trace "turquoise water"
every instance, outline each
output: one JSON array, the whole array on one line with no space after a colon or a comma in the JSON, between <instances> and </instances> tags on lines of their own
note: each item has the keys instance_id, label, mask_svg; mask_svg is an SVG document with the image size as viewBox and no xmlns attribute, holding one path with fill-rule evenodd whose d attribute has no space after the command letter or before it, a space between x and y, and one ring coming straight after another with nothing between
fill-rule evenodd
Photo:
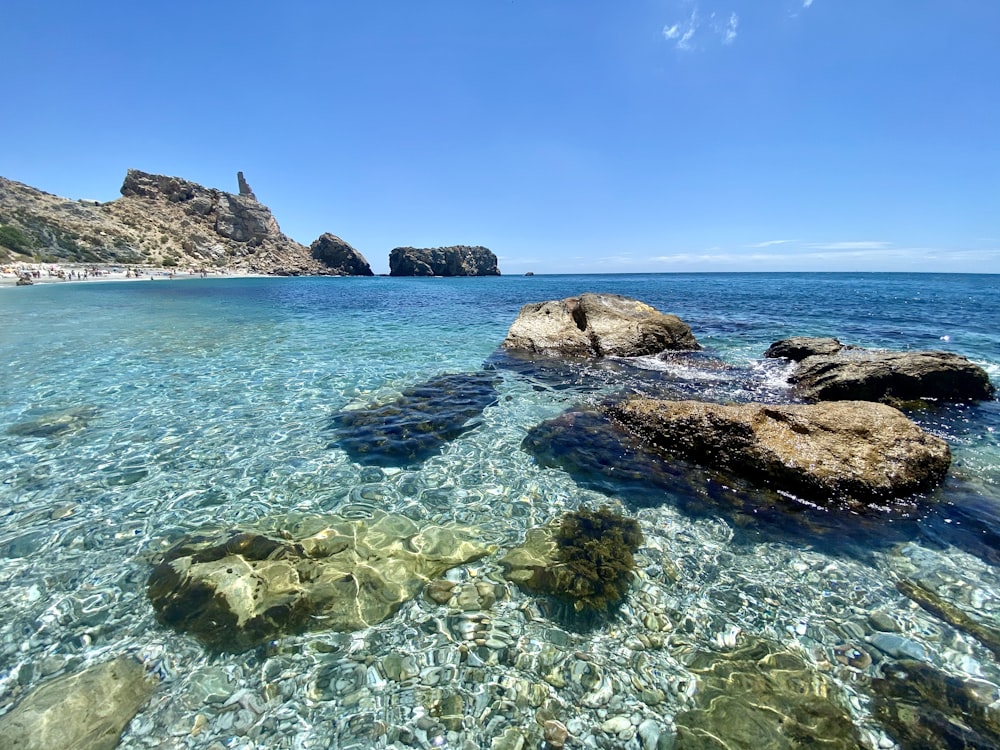
<instances>
[{"instance_id":1,"label":"turquoise water","mask_svg":"<svg viewBox=\"0 0 1000 750\"><path fill-rule=\"evenodd\" d=\"M982 365L1000 386L1000 305L993 276L897 274L686 274L510 277L483 279L202 279L0 288L0 712L43 680L122 653L138 655L163 679L153 699L124 732L121 747L487 747L507 731L536 724L538 711L551 704L584 746L618 747L595 727L618 715L654 722L665 738L691 698L685 655L756 634L796 648L814 665L830 665L843 642L879 640L867 623L872 612L886 611L899 623L900 637L948 672L1000 682L1000 666L983 644L911 604L892 584L899 574L934 579L984 622L996 622L1000 607L995 567L1000 563L1000 410L997 401L912 414L924 427L949 440L955 457L948 481L930 497L873 517L851 517L759 501L752 488L699 487L707 481L695 472L673 492L598 485L556 466L544 466L521 447L531 428L581 402L612 393L624 383L659 385L676 393L720 400L789 399L781 364L760 359L770 342L792 335L832 335L859 346L955 351ZM499 576L499 553L453 574L493 581L504 591L485 621L501 645L479 665L459 658L451 615L421 596L383 624L355 634L308 633L244 654L212 655L192 638L159 626L143 591L151 556L165 544L207 526L249 526L291 511L364 516L376 508L424 520L472 523L500 550L520 544L526 531L576 507L609 503L640 519L647 544L639 553L640 578L617 619L588 631L571 627ZM330 427L336 413L392 400L407 389L442 374L478 372L490 361L522 304L588 291L623 293L684 318L718 367L646 361L620 371L596 371L560 386L530 373L498 367L497 396L473 426L418 463L365 465L337 446ZM831 670L867 743L892 746L856 677ZM542 679L553 667L571 672L581 651L599 665L614 697L600 703L575 682ZM436 668L445 668L465 707L460 728L433 722ZM409 656L418 674L411 680L387 680L377 666L389 653ZM74 429L38 436L17 428L61 411ZM650 630L650 615L668 644L652 651L636 648L635 637ZM876 656L867 677L892 655L866 645ZM641 701L642 688L663 691L662 701ZM668 564L680 571L676 581L662 573Z\"/></svg>"}]
</instances>

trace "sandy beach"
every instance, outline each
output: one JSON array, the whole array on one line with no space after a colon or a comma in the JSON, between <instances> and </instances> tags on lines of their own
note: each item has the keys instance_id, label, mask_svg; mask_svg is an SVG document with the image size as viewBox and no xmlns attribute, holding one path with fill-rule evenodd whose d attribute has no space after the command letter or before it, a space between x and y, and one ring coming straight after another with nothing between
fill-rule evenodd
<instances>
[{"instance_id":1,"label":"sandy beach","mask_svg":"<svg viewBox=\"0 0 1000 750\"><path fill-rule=\"evenodd\" d=\"M33 284L68 283L84 283L143 280L170 280L204 278L244 278L262 275L253 273L229 269L197 269L193 268L175 269L148 266L93 264L31 264L19 263L0 266L0 286L16 286L19 278L27 276Z\"/></svg>"}]
</instances>

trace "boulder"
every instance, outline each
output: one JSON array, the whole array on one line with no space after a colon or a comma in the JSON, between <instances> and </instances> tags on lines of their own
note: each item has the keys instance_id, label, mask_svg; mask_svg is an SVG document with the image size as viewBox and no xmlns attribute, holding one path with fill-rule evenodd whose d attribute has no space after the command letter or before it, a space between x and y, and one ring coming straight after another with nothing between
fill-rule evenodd
<instances>
[{"instance_id":1,"label":"boulder","mask_svg":"<svg viewBox=\"0 0 1000 750\"><path fill-rule=\"evenodd\" d=\"M799 362L809 356L835 354L844 348L843 344L835 338L823 337L791 337L773 343L764 353L764 358L786 358L795 362Z\"/></svg>"},{"instance_id":2,"label":"boulder","mask_svg":"<svg viewBox=\"0 0 1000 750\"><path fill-rule=\"evenodd\" d=\"M688 326L675 315L665 314L638 300L614 294L586 293L576 297L523 305L502 344L505 349L550 355L584 357L618 356L626 357L656 354L666 350L693 350L701 348Z\"/></svg>"},{"instance_id":3,"label":"boulder","mask_svg":"<svg viewBox=\"0 0 1000 750\"><path fill-rule=\"evenodd\" d=\"M716 404L693 401L674 402L652 399L631 399L607 407L610 416L659 451L755 481L809 499L851 505L908 496L934 487L943 479L950 465L950 451L946 442L927 433L893 407L875 403L851 401L804 405Z\"/></svg>"},{"instance_id":4,"label":"boulder","mask_svg":"<svg viewBox=\"0 0 1000 750\"><path fill-rule=\"evenodd\" d=\"M342 239L330 233L324 233L310 245L311 257L326 265L332 274L347 276L370 276L374 275L368 262L362 254Z\"/></svg>"},{"instance_id":5,"label":"boulder","mask_svg":"<svg viewBox=\"0 0 1000 750\"><path fill-rule=\"evenodd\" d=\"M993 395L994 389L985 370L961 355L939 351L895 352L848 348L834 354L808 356L799 363L790 379L800 396L809 401L857 400L878 401L885 403L902 403L923 399L963 402L990 399Z\"/></svg>"},{"instance_id":6,"label":"boulder","mask_svg":"<svg viewBox=\"0 0 1000 750\"><path fill-rule=\"evenodd\" d=\"M95 665L81 672L56 678L35 689L11 711L0 718L0 747L10 750L51 750L59 748L78 750L113 750L118 746L121 733L150 697L156 685L156 680L147 674L143 665L129 657L121 656L114 660Z\"/></svg>"},{"instance_id":7,"label":"boulder","mask_svg":"<svg viewBox=\"0 0 1000 750\"><path fill-rule=\"evenodd\" d=\"M387 618L422 589L424 583L451 568L486 555L491 550L481 543L477 529L451 524L419 524L403 516L376 512L371 519L354 519L335 516L316 517L279 532L237 531L212 532L185 538L165 553L150 575L146 591L161 622L179 630L190 632L211 646L232 651L247 649L280 634L318 628L340 631L360 630Z\"/></svg>"},{"instance_id":8,"label":"boulder","mask_svg":"<svg viewBox=\"0 0 1000 750\"><path fill-rule=\"evenodd\" d=\"M390 252L390 276L500 276L496 254L484 247L478 246L448 246L450 247L428 248L398 247Z\"/></svg>"}]
</instances>

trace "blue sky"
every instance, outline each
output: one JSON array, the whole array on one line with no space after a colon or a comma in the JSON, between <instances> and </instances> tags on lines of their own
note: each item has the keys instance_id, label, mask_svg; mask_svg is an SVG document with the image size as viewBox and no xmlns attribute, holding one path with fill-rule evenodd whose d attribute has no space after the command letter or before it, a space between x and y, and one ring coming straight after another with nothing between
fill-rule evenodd
<instances>
[{"instance_id":1,"label":"blue sky","mask_svg":"<svg viewBox=\"0 0 1000 750\"><path fill-rule=\"evenodd\" d=\"M237 170L243 170L260 200L271 207L284 232L306 245L328 230L364 252L376 272L387 272L389 250L401 245L483 244L498 254L503 273L813 270L1000 271L1000 3L993 0L500 0L263 3L62 2L13 0L4 6L0 174L68 198L114 199L127 168L174 175L235 193Z\"/></svg>"}]
</instances>

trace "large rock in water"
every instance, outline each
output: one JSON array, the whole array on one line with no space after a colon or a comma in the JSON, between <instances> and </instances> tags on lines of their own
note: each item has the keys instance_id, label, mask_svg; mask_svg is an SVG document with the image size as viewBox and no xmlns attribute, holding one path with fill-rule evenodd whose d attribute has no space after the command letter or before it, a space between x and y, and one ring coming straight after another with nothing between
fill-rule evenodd
<instances>
[{"instance_id":1,"label":"large rock in water","mask_svg":"<svg viewBox=\"0 0 1000 750\"><path fill-rule=\"evenodd\" d=\"M361 253L339 237L329 233L324 233L309 246L313 258L323 263L330 269L331 273L348 276L370 276L374 275L368 262Z\"/></svg>"},{"instance_id":2,"label":"large rock in water","mask_svg":"<svg viewBox=\"0 0 1000 750\"><path fill-rule=\"evenodd\" d=\"M585 293L577 297L524 305L510 328L502 345L505 349L560 356L592 357L613 356L626 357L654 354L667 350L692 350L701 348L688 326L675 315L665 314L638 300L614 294Z\"/></svg>"},{"instance_id":3,"label":"large rock in water","mask_svg":"<svg viewBox=\"0 0 1000 750\"><path fill-rule=\"evenodd\" d=\"M808 405L715 404L692 401L673 402L653 399L632 399L607 407L612 418L660 451L715 468L810 499L851 505L908 496L931 488L942 481L950 464L950 451L946 442L927 433L891 406L866 402L836 402Z\"/></svg>"},{"instance_id":4,"label":"large rock in water","mask_svg":"<svg viewBox=\"0 0 1000 750\"><path fill-rule=\"evenodd\" d=\"M940 351L920 351L894 352L842 346L834 339L788 339L771 344L764 357L786 357L799 362L790 379L801 397L810 401L861 400L900 403L922 399L950 401L972 401L992 398L994 389L985 370L961 355Z\"/></svg>"},{"instance_id":5,"label":"large rock in water","mask_svg":"<svg viewBox=\"0 0 1000 750\"><path fill-rule=\"evenodd\" d=\"M490 550L480 542L478 529L454 525L419 524L403 516L377 513L370 519L350 519L337 516L318 517L279 533L227 531L186 538L168 551L150 575L146 590L160 621L179 630L191 632L213 647L228 650L243 650L279 634L317 628L341 631L359 630L384 620L420 591L426 582L453 567L486 555Z\"/></svg>"},{"instance_id":6,"label":"large rock in water","mask_svg":"<svg viewBox=\"0 0 1000 750\"><path fill-rule=\"evenodd\" d=\"M81 672L60 677L45 683L33 691L11 711L0 719L0 746L6 750L113 750L118 746L121 733L150 697L156 685L156 680L147 674L142 664L129 657L121 656L114 660L93 666Z\"/></svg>"},{"instance_id":7,"label":"large rock in water","mask_svg":"<svg viewBox=\"0 0 1000 750\"><path fill-rule=\"evenodd\" d=\"M393 249L390 254L390 276L442 276L446 277L465 276L500 276L496 254L484 247L478 246L448 246L450 247L428 248L398 247Z\"/></svg>"}]
</instances>

